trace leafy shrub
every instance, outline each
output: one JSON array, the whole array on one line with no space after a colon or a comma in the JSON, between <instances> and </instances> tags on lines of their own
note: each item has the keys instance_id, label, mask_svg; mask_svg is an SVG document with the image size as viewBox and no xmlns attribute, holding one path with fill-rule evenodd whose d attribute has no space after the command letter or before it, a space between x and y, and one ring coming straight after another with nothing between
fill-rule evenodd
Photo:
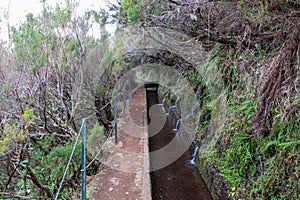
<instances>
[{"instance_id":1,"label":"leafy shrub","mask_svg":"<svg viewBox=\"0 0 300 200\"><path fill-rule=\"evenodd\" d=\"M144 0L123 0L121 3L122 8L127 11L127 18L129 22L129 23L133 23L137 21L139 14L141 10L141 8L144 2L142 1Z\"/></svg>"},{"instance_id":2,"label":"leafy shrub","mask_svg":"<svg viewBox=\"0 0 300 200\"><path fill-rule=\"evenodd\" d=\"M31 160L30 164L33 168L33 170L36 175L43 184L48 185L50 189L53 193L56 191L59 184L62 178L71 153L75 142L70 141L62 145L53 147L50 151L41 149L34 149L30 152L31 156ZM72 161L69 168L65 181L65 182L72 182L76 185L76 180L79 181L79 177L81 166L81 152L80 143L78 143L75 150ZM51 136L46 136L43 140L39 142L39 145L43 145L43 147L49 145L53 145L53 141L56 141L52 134ZM69 189L63 190L60 195L67 195L70 191L70 187ZM39 194L33 192L32 196L35 195L39 198ZM32 186L34 192L34 185L30 185Z\"/></svg>"},{"instance_id":3,"label":"leafy shrub","mask_svg":"<svg viewBox=\"0 0 300 200\"><path fill-rule=\"evenodd\" d=\"M87 137L87 151L93 155L94 156L96 155L102 146L103 142L106 140L106 136L104 134L104 127L99 125L98 121L96 124L94 124L92 129L88 132Z\"/></svg>"}]
</instances>

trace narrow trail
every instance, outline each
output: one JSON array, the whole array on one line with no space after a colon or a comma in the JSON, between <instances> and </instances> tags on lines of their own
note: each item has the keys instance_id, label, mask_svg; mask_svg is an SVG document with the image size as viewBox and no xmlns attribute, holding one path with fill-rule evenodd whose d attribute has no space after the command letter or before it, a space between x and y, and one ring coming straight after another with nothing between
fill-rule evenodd
<instances>
[{"instance_id":1,"label":"narrow trail","mask_svg":"<svg viewBox=\"0 0 300 200\"><path fill-rule=\"evenodd\" d=\"M191 157L187 151L181 157L166 167L162 168L162 169L151 172L152 198L154 200L211 200L212 198L208 189L204 181L196 168L187 164L187 161L191 159ZM150 150L151 152L160 149L165 146L173 140L178 140L173 131L171 130L174 128L169 120L167 120L164 126L159 133L151 133L152 130L151 123L149 125L149 135L154 135L149 138ZM154 91L147 91L147 110L153 105L158 103L157 93ZM156 109L156 115L151 117L159 117L159 115L166 115L161 109ZM157 159L164 159L150 156L150 164L157 161ZM180 141L176 141L178 142L178 148L180 148ZM149 122L149 116L148 119Z\"/></svg>"},{"instance_id":2,"label":"narrow trail","mask_svg":"<svg viewBox=\"0 0 300 200\"><path fill-rule=\"evenodd\" d=\"M145 166L143 154L145 150L148 151L148 143L143 143L143 137L140 137L144 129L144 120L146 113L145 91L144 88L140 88L133 93L130 100L126 115L129 120L129 114L136 126L131 126L129 122L121 118L118 122L118 144L115 146L113 137L104 150L103 159L105 164L97 175L94 176L86 188L94 188L94 190L90 196L90 199L95 200L130 200L151 199L150 188L150 178L147 182L147 174L142 171ZM131 156L131 154L136 155L138 156ZM136 134L139 137L135 137Z\"/></svg>"},{"instance_id":3,"label":"narrow trail","mask_svg":"<svg viewBox=\"0 0 300 200\"><path fill-rule=\"evenodd\" d=\"M168 119L159 133L149 138L147 134L152 135L151 130L153 130L151 123L147 125L147 120L146 115L147 109L158 102L156 91L146 92L145 88L141 87L132 94L126 114L126 120L120 118L118 121L118 145L114 144L114 138L110 138L108 143L103 152L101 160L104 164L97 175L88 178L87 192L89 199L94 200L184 200L210 200L212 199L205 183L195 167L190 166L186 163L192 158L187 151L180 158L169 165L159 170L154 171L149 174L149 168L155 160L164 159L164 154L159 157L155 157L148 154L149 150L154 151L163 147L172 140L176 140L175 134L171 131L174 128ZM157 111L155 116L166 115L161 111ZM133 123L129 120L129 115ZM176 148L180 146L180 140L177 147Z\"/></svg>"}]
</instances>

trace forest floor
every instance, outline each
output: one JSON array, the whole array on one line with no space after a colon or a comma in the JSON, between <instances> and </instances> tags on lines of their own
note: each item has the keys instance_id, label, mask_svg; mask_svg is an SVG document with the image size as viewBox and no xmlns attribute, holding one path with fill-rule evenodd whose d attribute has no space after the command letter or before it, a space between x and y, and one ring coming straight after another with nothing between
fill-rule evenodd
<instances>
[{"instance_id":1,"label":"forest floor","mask_svg":"<svg viewBox=\"0 0 300 200\"><path fill-rule=\"evenodd\" d=\"M120 118L118 122L118 142L116 146L114 143L114 138L112 138L106 145L101 161L104 164L97 174L92 177L88 177L87 193L88 199L97 200L101 199L112 200L128 200L151 199L150 181L148 168L149 164L149 159L144 152L148 152L148 140L145 117L146 113L146 101L144 88L140 88L133 93L129 102L129 109L127 109L126 120Z\"/></svg>"}]
</instances>

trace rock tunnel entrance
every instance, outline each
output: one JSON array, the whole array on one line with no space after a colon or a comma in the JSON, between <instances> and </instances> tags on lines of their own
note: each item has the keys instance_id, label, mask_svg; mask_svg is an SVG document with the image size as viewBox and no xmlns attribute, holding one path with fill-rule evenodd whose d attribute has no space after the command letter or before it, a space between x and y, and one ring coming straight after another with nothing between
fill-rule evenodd
<instances>
[{"instance_id":1,"label":"rock tunnel entrance","mask_svg":"<svg viewBox=\"0 0 300 200\"><path fill-rule=\"evenodd\" d=\"M188 164L188 161L191 160L191 156L187 150L184 154L164 168L157 170L153 170L154 163L169 155L160 154L161 158L155 154L150 154L150 165L151 191L153 200L175 200L173 199L182 200L211 200L212 198L208 189L204 181L198 171L196 167ZM147 111L148 124L149 144L149 151L153 152L161 149L169 143L174 141L178 143L178 148L180 148L180 142L173 130L174 126L168 118L166 120L162 128L156 133L157 128L155 123L150 121L160 120L159 118L166 115L163 109L155 109L155 114L150 117L149 115L149 111L152 106L159 103L158 100L158 84L145 84L146 91Z\"/></svg>"}]
</instances>

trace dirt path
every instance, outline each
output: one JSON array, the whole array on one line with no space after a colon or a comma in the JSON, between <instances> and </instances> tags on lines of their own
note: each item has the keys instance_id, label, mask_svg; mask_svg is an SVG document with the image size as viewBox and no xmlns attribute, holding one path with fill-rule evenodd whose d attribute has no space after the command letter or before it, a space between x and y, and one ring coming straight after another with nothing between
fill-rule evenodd
<instances>
[{"instance_id":1,"label":"dirt path","mask_svg":"<svg viewBox=\"0 0 300 200\"><path fill-rule=\"evenodd\" d=\"M130 123L129 118L124 121L124 119L119 119L118 124L118 143L116 146L112 137L106 146L101 161L105 163L105 164L98 174L94 176L87 186L87 191L94 189L89 196L94 200L129 200L142 199L146 200L151 199L150 184L149 174L145 172L147 167L147 159L145 162L145 156L143 153L148 150L148 143L146 142L147 136L142 135L146 133L144 128L146 110L145 93L144 88L140 88L132 94L129 104L129 108L126 115L127 116L131 115L131 118L134 123Z\"/></svg>"}]
</instances>

